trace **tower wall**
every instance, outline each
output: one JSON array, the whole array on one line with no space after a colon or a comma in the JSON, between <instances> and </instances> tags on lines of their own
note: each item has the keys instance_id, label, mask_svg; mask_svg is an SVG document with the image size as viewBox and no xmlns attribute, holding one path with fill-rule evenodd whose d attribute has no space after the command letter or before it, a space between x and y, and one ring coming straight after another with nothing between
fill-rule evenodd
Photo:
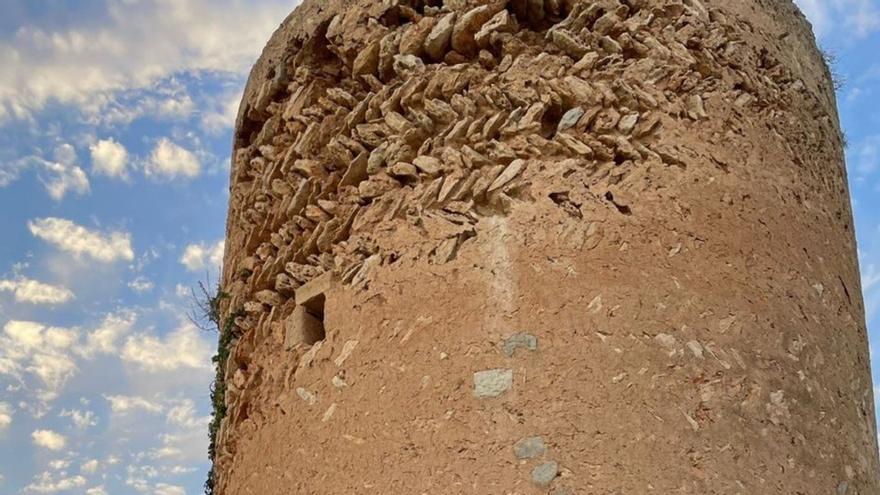
<instances>
[{"instance_id":1,"label":"tower wall","mask_svg":"<svg viewBox=\"0 0 880 495\"><path fill-rule=\"evenodd\" d=\"M229 359L221 363L227 413L218 427L215 490L221 494L685 494L872 494L880 492L872 390L858 265L833 85L806 21L789 0L600 0L305 1L278 29L250 76L236 131L225 271L222 284L232 340Z\"/></svg>"}]
</instances>

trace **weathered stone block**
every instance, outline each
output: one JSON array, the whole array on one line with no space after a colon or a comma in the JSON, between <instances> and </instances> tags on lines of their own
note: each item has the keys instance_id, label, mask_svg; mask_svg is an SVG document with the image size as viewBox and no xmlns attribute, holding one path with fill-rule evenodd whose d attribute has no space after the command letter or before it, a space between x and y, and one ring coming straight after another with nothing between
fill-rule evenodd
<instances>
[{"instance_id":1,"label":"weathered stone block","mask_svg":"<svg viewBox=\"0 0 880 495\"><path fill-rule=\"evenodd\" d=\"M478 372L474 374L474 395L479 398L492 398L500 396L509 390L513 384L513 371L508 369L497 369Z\"/></svg>"}]
</instances>

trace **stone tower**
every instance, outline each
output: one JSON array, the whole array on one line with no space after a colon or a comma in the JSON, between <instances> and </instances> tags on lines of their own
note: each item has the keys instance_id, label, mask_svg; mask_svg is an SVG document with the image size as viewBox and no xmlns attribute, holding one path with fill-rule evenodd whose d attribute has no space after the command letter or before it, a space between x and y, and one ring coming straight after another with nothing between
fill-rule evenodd
<instances>
[{"instance_id":1,"label":"stone tower","mask_svg":"<svg viewBox=\"0 0 880 495\"><path fill-rule=\"evenodd\" d=\"M805 19L789 0L306 0L277 30L250 76L236 128L223 292L224 331L219 368L214 489L220 495L457 494L880 494L878 455L863 305L833 84Z\"/></svg>"}]
</instances>

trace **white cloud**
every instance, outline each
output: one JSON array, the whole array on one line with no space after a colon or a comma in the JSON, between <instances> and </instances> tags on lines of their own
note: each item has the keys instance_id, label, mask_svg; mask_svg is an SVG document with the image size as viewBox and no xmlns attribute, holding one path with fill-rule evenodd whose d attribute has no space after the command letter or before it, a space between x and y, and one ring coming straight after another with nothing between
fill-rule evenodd
<instances>
[{"instance_id":1,"label":"white cloud","mask_svg":"<svg viewBox=\"0 0 880 495\"><path fill-rule=\"evenodd\" d=\"M168 138L163 138L155 146L145 168L146 175L163 179L190 178L198 176L201 170L201 164L198 157L190 151L172 142Z\"/></svg>"},{"instance_id":2,"label":"white cloud","mask_svg":"<svg viewBox=\"0 0 880 495\"><path fill-rule=\"evenodd\" d=\"M91 357L97 354L110 354L118 352L117 343L122 336L130 334L137 320L136 314L130 311L121 311L114 314L108 314L104 319L98 328L88 333L85 344L81 349L81 354L86 357Z\"/></svg>"},{"instance_id":3,"label":"white cloud","mask_svg":"<svg viewBox=\"0 0 880 495\"><path fill-rule=\"evenodd\" d=\"M211 362L211 344L204 339L197 328L191 322L187 322L163 338L148 334L135 335L129 338L122 349L122 360L132 363L149 372L158 372L188 369L203 369L210 368Z\"/></svg>"},{"instance_id":4,"label":"white cloud","mask_svg":"<svg viewBox=\"0 0 880 495\"><path fill-rule=\"evenodd\" d=\"M42 180L52 200L62 201L69 191L73 191L79 195L87 194L90 190L90 184L86 174L80 167L54 162L45 162L45 168L52 173L52 178Z\"/></svg>"},{"instance_id":5,"label":"white cloud","mask_svg":"<svg viewBox=\"0 0 880 495\"><path fill-rule=\"evenodd\" d=\"M50 468L58 471L62 470L66 470L70 465L70 460L57 459L59 460L54 460L49 462L49 466Z\"/></svg>"},{"instance_id":6,"label":"white cloud","mask_svg":"<svg viewBox=\"0 0 880 495\"><path fill-rule=\"evenodd\" d=\"M814 30L817 36L822 37L827 36L837 30L841 33L858 38L863 38L880 29L880 9L874 0L794 0L813 25Z\"/></svg>"},{"instance_id":7,"label":"white cloud","mask_svg":"<svg viewBox=\"0 0 880 495\"><path fill-rule=\"evenodd\" d=\"M94 14L100 20L77 27L65 27L50 31L31 25L22 25L12 38L0 44L0 64L5 68L0 74L0 116L26 118L52 101L75 105L95 114L118 92L149 87L157 81L177 73L211 71L243 73L248 69L272 32L289 12L293 5L289 0L268 0L256 3L246 0L190 0L185 2L165 0L113 0L106 3L106 11ZM247 30L242 27L242 19L247 19Z\"/></svg>"},{"instance_id":8,"label":"white cloud","mask_svg":"<svg viewBox=\"0 0 880 495\"><path fill-rule=\"evenodd\" d=\"M66 349L75 343L77 336L76 331L68 329L52 327L47 327L38 323L12 320L5 325L5 332L9 339L6 343L13 346L21 346L27 348L38 348Z\"/></svg>"},{"instance_id":9,"label":"white cloud","mask_svg":"<svg viewBox=\"0 0 880 495\"><path fill-rule=\"evenodd\" d=\"M6 323L0 336L0 376L6 376L35 393L38 400L46 404L55 399L68 382L79 370L80 361L118 352L118 340L131 332L136 321L136 315L129 311L121 311L108 315L95 329L85 332L77 328L66 328L52 327L34 322L13 320ZM93 413L66 410L61 413L61 417L69 417L80 428L95 424Z\"/></svg>"},{"instance_id":10,"label":"white cloud","mask_svg":"<svg viewBox=\"0 0 880 495\"><path fill-rule=\"evenodd\" d=\"M37 430L32 433L32 440L35 445L52 451L58 451L63 449L66 445L66 438L59 434L50 430Z\"/></svg>"},{"instance_id":11,"label":"white cloud","mask_svg":"<svg viewBox=\"0 0 880 495\"><path fill-rule=\"evenodd\" d=\"M86 474L92 474L96 473L100 466L99 461L95 459L91 459L83 463L80 468L81 473Z\"/></svg>"},{"instance_id":12,"label":"white cloud","mask_svg":"<svg viewBox=\"0 0 880 495\"><path fill-rule=\"evenodd\" d=\"M143 293L151 291L155 286L153 282L146 278L141 276L132 281L128 283L128 287L134 291L138 293Z\"/></svg>"},{"instance_id":13,"label":"white cloud","mask_svg":"<svg viewBox=\"0 0 880 495\"><path fill-rule=\"evenodd\" d=\"M86 174L76 163L77 158L75 148L69 144L62 144L55 149L55 161L49 161L38 159L49 174L48 178L41 179L52 200L61 201L71 191L79 195L87 194L90 190L89 180Z\"/></svg>"},{"instance_id":14,"label":"white cloud","mask_svg":"<svg viewBox=\"0 0 880 495\"><path fill-rule=\"evenodd\" d=\"M93 108L88 109L90 115L86 119L89 124L97 126L116 127L129 124L138 119L145 117L150 117L163 120L183 120L188 118L197 110L197 105L190 95L188 86L177 77L171 76L152 83L145 87L122 91L112 94L107 94L105 99Z\"/></svg>"},{"instance_id":15,"label":"white cloud","mask_svg":"<svg viewBox=\"0 0 880 495\"><path fill-rule=\"evenodd\" d=\"M214 102L213 109L205 113L202 119L202 127L207 133L215 135L234 127L242 97L243 88L235 88L238 90L223 95Z\"/></svg>"},{"instance_id":16,"label":"white cloud","mask_svg":"<svg viewBox=\"0 0 880 495\"><path fill-rule=\"evenodd\" d=\"M216 243L211 245L203 243L191 244L186 247L180 261L189 271L196 272L207 270L219 269L223 261L225 242L221 240Z\"/></svg>"},{"instance_id":17,"label":"white cloud","mask_svg":"<svg viewBox=\"0 0 880 495\"><path fill-rule=\"evenodd\" d=\"M127 167L129 159L127 149L121 144L111 139L99 141L90 147L92 162L92 169L93 173L119 179L128 179Z\"/></svg>"},{"instance_id":18,"label":"white cloud","mask_svg":"<svg viewBox=\"0 0 880 495\"><path fill-rule=\"evenodd\" d=\"M105 398L110 404L112 412L118 414L123 414L138 410L154 413L160 413L164 411L164 406L158 402L152 401L142 397L132 396L120 396L105 396Z\"/></svg>"},{"instance_id":19,"label":"white cloud","mask_svg":"<svg viewBox=\"0 0 880 495\"><path fill-rule=\"evenodd\" d=\"M167 425L183 428L199 425L198 430L203 433L207 418L195 415L195 404L178 398L171 401L144 398L163 395L167 389L181 386L179 372L183 372L201 387L206 386L211 367L212 344L204 333L187 321L169 333L160 335L151 330L136 333L137 316L134 312L122 310L105 316L99 324L89 329L49 327L40 323L14 320L7 322L0 333L0 378L8 378L10 390L25 391L28 395L21 407L31 411L35 417L41 417L51 411L51 405L81 369L89 370L88 364L102 358L101 363L115 363L119 373L129 373L132 378L148 386L140 392L132 388L130 392L115 390L105 397L115 415L138 409L167 417ZM94 413L85 408L68 407L57 413L59 418L68 418L74 427L82 430L95 426L98 422ZM5 421L5 414L0 414L0 428ZM88 406L88 400L82 399L83 406Z\"/></svg>"},{"instance_id":20,"label":"white cloud","mask_svg":"<svg viewBox=\"0 0 880 495\"><path fill-rule=\"evenodd\" d=\"M156 484L155 495L186 495L186 491L182 487L163 483Z\"/></svg>"},{"instance_id":21,"label":"white cloud","mask_svg":"<svg viewBox=\"0 0 880 495\"><path fill-rule=\"evenodd\" d=\"M62 418L69 418L74 426L79 429L85 429L97 425L97 419L94 412L88 410L84 411L76 409L69 410L65 409L58 416Z\"/></svg>"},{"instance_id":22,"label":"white cloud","mask_svg":"<svg viewBox=\"0 0 880 495\"><path fill-rule=\"evenodd\" d=\"M44 396L47 400L54 399L57 394L71 377L75 374L78 369L76 363L67 355L60 353L49 353L43 352L32 355L32 363L28 370L38 377L49 387Z\"/></svg>"},{"instance_id":23,"label":"white cloud","mask_svg":"<svg viewBox=\"0 0 880 495\"><path fill-rule=\"evenodd\" d=\"M188 287L182 284L177 284L175 287L175 295L179 298L190 298L192 295L192 290Z\"/></svg>"},{"instance_id":24,"label":"white cloud","mask_svg":"<svg viewBox=\"0 0 880 495\"><path fill-rule=\"evenodd\" d=\"M105 486L99 486L91 488L90 488L85 491L86 495L108 495L108 493L104 487Z\"/></svg>"},{"instance_id":25,"label":"white cloud","mask_svg":"<svg viewBox=\"0 0 880 495\"><path fill-rule=\"evenodd\" d=\"M87 174L76 164L77 158L75 149L69 144L62 144L56 148L52 159L47 159L39 154L26 156L13 160L0 160L0 188L5 187L18 178L23 171L30 170L35 170L39 179L52 199L56 201L61 201L71 192L81 196L90 192L90 185Z\"/></svg>"},{"instance_id":26,"label":"white cloud","mask_svg":"<svg viewBox=\"0 0 880 495\"><path fill-rule=\"evenodd\" d=\"M211 420L211 416L206 416L200 417L196 415L196 410L195 403L189 399L185 399L170 408L167 413L167 421L171 424L177 425L185 428L201 430L209 424Z\"/></svg>"},{"instance_id":27,"label":"white cloud","mask_svg":"<svg viewBox=\"0 0 880 495\"><path fill-rule=\"evenodd\" d=\"M137 477L133 474L129 472L129 475L126 479L125 483L138 491L144 493L148 492L150 488L149 482L145 478ZM132 467L130 465L129 469Z\"/></svg>"},{"instance_id":28,"label":"white cloud","mask_svg":"<svg viewBox=\"0 0 880 495\"><path fill-rule=\"evenodd\" d=\"M34 482L25 487L24 491L29 491L41 493L53 493L72 490L83 487L87 481L83 476L63 477L56 479L50 472L45 472L37 476Z\"/></svg>"},{"instance_id":29,"label":"white cloud","mask_svg":"<svg viewBox=\"0 0 880 495\"><path fill-rule=\"evenodd\" d=\"M74 299L74 294L69 290L63 287L49 285L32 280L22 278L17 280L0 280L0 292L5 291L10 291L14 293L15 300L20 303L54 305L58 305L66 303Z\"/></svg>"},{"instance_id":30,"label":"white cloud","mask_svg":"<svg viewBox=\"0 0 880 495\"><path fill-rule=\"evenodd\" d=\"M173 475L183 475L192 473L197 471L198 469L194 467L177 466L173 466L167 471Z\"/></svg>"},{"instance_id":31,"label":"white cloud","mask_svg":"<svg viewBox=\"0 0 880 495\"><path fill-rule=\"evenodd\" d=\"M41 395L43 400L52 400L77 370L76 364L70 355L70 348L79 338L76 330L43 326L38 323L12 320L6 323L3 335L0 335L0 375L6 375L25 384L25 376L32 376L42 381Z\"/></svg>"},{"instance_id":32,"label":"white cloud","mask_svg":"<svg viewBox=\"0 0 880 495\"><path fill-rule=\"evenodd\" d=\"M71 192L81 196L90 192L90 183L86 174L76 163L76 152L70 144L64 144L56 148L54 159L46 159L39 155L26 156L15 159L8 159L0 160L0 188L5 187L19 178L22 173L28 170L34 170L50 197L56 201L61 201Z\"/></svg>"},{"instance_id":33,"label":"white cloud","mask_svg":"<svg viewBox=\"0 0 880 495\"><path fill-rule=\"evenodd\" d=\"M97 261L109 263L119 260L133 261L134 253L132 248L130 234L116 231L107 233L103 233L88 229L76 224L69 220L49 217L28 222L29 230L33 235L57 247L62 250L78 256L88 256Z\"/></svg>"},{"instance_id":34,"label":"white cloud","mask_svg":"<svg viewBox=\"0 0 880 495\"><path fill-rule=\"evenodd\" d=\"M183 458L184 452L177 446L167 444L152 450L149 454L150 458L155 459L163 459L170 460ZM169 440L168 436L164 436L166 441Z\"/></svg>"},{"instance_id":35,"label":"white cloud","mask_svg":"<svg viewBox=\"0 0 880 495\"><path fill-rule=\"evenodd\" d=\"M9 403L0 402L0 431L2 431L8 427L12 424L13 416L13 412L12 407Z\"/></svg>"}]
</instances>

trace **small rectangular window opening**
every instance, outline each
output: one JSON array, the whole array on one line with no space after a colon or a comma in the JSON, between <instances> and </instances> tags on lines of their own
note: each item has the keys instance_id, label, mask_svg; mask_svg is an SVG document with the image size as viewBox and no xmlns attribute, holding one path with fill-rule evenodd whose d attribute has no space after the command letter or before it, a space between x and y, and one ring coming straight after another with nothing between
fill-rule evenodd
<instances>
[{"instance_id":1,"label":"small rectangular window opening","mask_svg":"<svg viewBox=\"0 0 880 495\"><path fill-rule=\"evenodd\" d=\"M324 323L326 296L334 281L332 273L328 273L318 277L297 289L295 295L296 306L288 321L287 330L288 334L286 339L292 339L288 343L287 347L298 344L303 344L311 346L326 339L326 332Z\"/></svg>"}]
</instances>

